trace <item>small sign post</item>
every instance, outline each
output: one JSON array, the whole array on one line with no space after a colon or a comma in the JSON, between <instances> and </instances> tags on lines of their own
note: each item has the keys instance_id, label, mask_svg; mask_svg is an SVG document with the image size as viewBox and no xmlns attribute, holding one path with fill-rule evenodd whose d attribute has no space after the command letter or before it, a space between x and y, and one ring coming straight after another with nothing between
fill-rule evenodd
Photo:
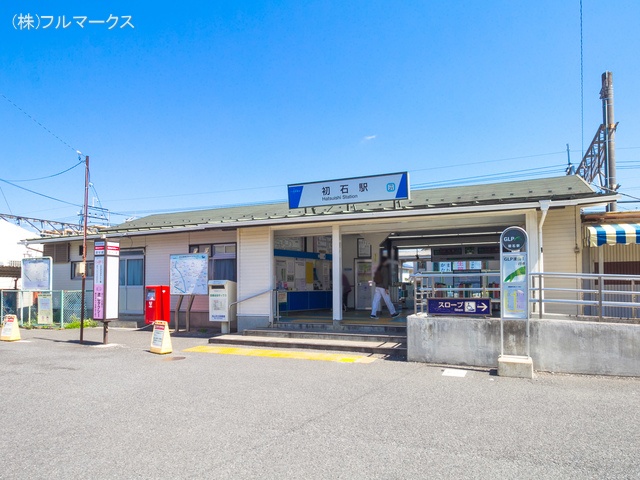
<instances>
[{"instance_id":1,"label":"small sign post","mask_svg":"<svg viewBox=\"0 0 640 480\"><path fill-rule=\"evenodd\" d=\"M498 375L528 378L533 378L533 366L530 354L529 290L528 259L528 234L523 228L513 226L506 229L502 232L500 239L501 254L500 259L501 291L501 307L500 330L501 350L498 362ZM505 319L514 320L525 320L525 333L526 355L504 355L504 323Z\"/></svg>"},{"instance_id":2,"label":"small sign post","mask_svg":"<svg viewBox=\"0 0 640 480\"><path fill-rule=\"evenodd\" d=\"M152 335L152 339L150 349L150 353L163 354L167 354L172 352L172 346L168 323L165 321L155 321Z\"/></svg>"},{"instance_id":3,"label":"small sign post","mask_svg":"<svg viewBox=\"0 0 640 480\"><path fill-rule=\"evenodd\" d=\"M1 331L0 336L0 341L16 341L21 340L17 316L15 315L6 315L4 318L4 324Z\"/></svg>"}]
</instances>

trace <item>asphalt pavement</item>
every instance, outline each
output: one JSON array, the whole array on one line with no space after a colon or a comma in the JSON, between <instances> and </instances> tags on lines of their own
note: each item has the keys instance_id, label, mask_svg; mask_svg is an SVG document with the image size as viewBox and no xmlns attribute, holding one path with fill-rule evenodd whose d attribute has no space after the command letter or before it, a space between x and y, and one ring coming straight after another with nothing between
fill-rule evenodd
<instances>
[{"instance_id":1,"label":"asphalt pavement","mask_svg":"<svg viewBox=\"0 0 640 480\"><path fill-rule=\"evenodd\" d=\"M532 380L496 377L490 370L452 368L378 358L370 363L345 363L332 361L194 352L187 349L208 344L206 332L172 337L173 353L165 355L150 354L151 331L111 328L108 345L102 345L102 329L85 329L85 344L79 344L79 330L21 330L22 342L0 342L0 396L3 411L0 426L0 479L153 479L157 478L212 479L413 479L417 478L530 479L640 479L640 379L541 374Z\"/></svg>"}]
</instances>

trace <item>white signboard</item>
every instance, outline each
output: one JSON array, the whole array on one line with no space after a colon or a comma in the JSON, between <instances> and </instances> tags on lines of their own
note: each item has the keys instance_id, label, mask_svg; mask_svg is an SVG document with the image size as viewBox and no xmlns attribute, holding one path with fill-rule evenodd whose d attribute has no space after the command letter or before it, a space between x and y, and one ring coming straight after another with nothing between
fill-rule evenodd
<instances>
[{"instance_id":1,"label":"white signboard","mask_svg":"<svg viewBox=\"0 0 640 480\"><path fill-rule=\"evenodd\" d=\"M38 308L37 317L37 323L43 325L53 325L53 312L52 297L51 293L39 293L37 301Z\"/></svg>"},{"instance_id":2,"label":"white signboard","mask_svg":"<svg viewBox=\"0 0 640 480\"><path fill-rule=\"evenodd\" d=\"M21 277L23 290L44 291L52 290L52 257L40 257L38 258L28 258L22 259Z\"/></svg>"},{"instance_id":3,"label":"white signboard","mask_svg":"<svg viewBox=\"0 0 640 480\"><path fill-rule=\"evenodd\" d=\"M519 227L510 227L504 231L501 237L501 266L502 318L515 319L528 319L529 314L528 295L528 273L527 269L528 255L526 250L527 242L527 233Z\"/></svg>"},{"instance_id":4,"label":"white signboard","mask_svg":"<svg viewBox=\"0 0 640 480\"><path fill-rule=\"evenodd\" d=\"M94 288L93 297L93 315L94 319L99 320L104 319L104 295L105 287L104 283L105 279L105 265L104 256L98 256L96 255L94 259L94 281L93 290Z\"/></svg>"},{"instance_id":5,"label":"white signboard","mask_svg":"<svg viewBox=\"0 0 640 480\"><path fill-rule=\"evenodd\" d=\"M288 185L289 209L318 206L391 200L409 199L409 185L408 172L391 174L333 180L301 184Z\"/></svg>"},{"instance_id":6,"label":"white signboard","mask_svg":"<svg viewBox=\"0 0 640 480\"><path fill-rule=\"evenodd\" d=\"M451 262L438 262L439 264L439 272L452 272L452 266Z\"/></svg>"},{"instance_id":7,"label":"white signboard","mask_svg":"<svg viewBox=\"0 0 640 480\"><path fill-rule=\"evenodd\" d=\"M119 244L115 241L95 241L94 247L93 318L97 320L106 321L118 318L119 296Z\"/></svg>"},{"instance_id":8,"label":"white signboard","mask_svg":"<svg viewBox=\"0 0 640 480\"><path fill-rule=\"evenodd\" d=\"M208 264L209 258L207 254L176 254L170 256L170 295L208 295Z\"/></svg>"},{"instance_id":9,"label":"white signboard","mask_svg":"<svg viewBox=\"0 0 640 480\"><path fill-rule=\"evenodd\" d=\"M220 321L227 322L229 321L228 314L228 293L223 289L212 289L209 294L209 321Z\"/></svg>"}]
</instances>

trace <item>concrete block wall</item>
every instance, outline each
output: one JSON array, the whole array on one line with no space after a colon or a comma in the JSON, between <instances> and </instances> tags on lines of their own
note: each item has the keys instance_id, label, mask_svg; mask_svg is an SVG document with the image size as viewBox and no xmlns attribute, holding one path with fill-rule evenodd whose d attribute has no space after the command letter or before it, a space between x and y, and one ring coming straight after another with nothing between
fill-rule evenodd
<instances>
[{"instance_id":1,"label":"concrete block wall","mask_svg":"<svg viewBox=\"0 0 640 480\"><path fill-rule=\"evenodd\" d=\"M640 325L603 323L568 320L532 319L530 327L530 348L535 370L563 373L633 376L640 376ZM409 361L465 366L496 367L501 350L500 341L500 319L441 317L413 315L407 319L407 353ZM525 321L505 321L504 337L505 341L504 354L521 355L526 354Z\"/></svg>"}]
</instances>

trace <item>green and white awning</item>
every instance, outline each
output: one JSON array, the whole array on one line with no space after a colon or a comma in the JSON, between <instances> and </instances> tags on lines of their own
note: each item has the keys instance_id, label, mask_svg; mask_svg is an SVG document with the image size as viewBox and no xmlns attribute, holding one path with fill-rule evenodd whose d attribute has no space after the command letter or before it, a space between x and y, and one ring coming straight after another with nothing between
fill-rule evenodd
<instances>
[{"instance_id":1,"label":"green and white awning","mask_svg":"<svg viewBox=\"0 0 640 480\"><path fill-rule=\"evenodd\" d=\"M597 247L602 245L631 244L640 244L640 224L612 224L590 225L586 227L586 242L588 246Z\"/></svg>"}]
</instances>

